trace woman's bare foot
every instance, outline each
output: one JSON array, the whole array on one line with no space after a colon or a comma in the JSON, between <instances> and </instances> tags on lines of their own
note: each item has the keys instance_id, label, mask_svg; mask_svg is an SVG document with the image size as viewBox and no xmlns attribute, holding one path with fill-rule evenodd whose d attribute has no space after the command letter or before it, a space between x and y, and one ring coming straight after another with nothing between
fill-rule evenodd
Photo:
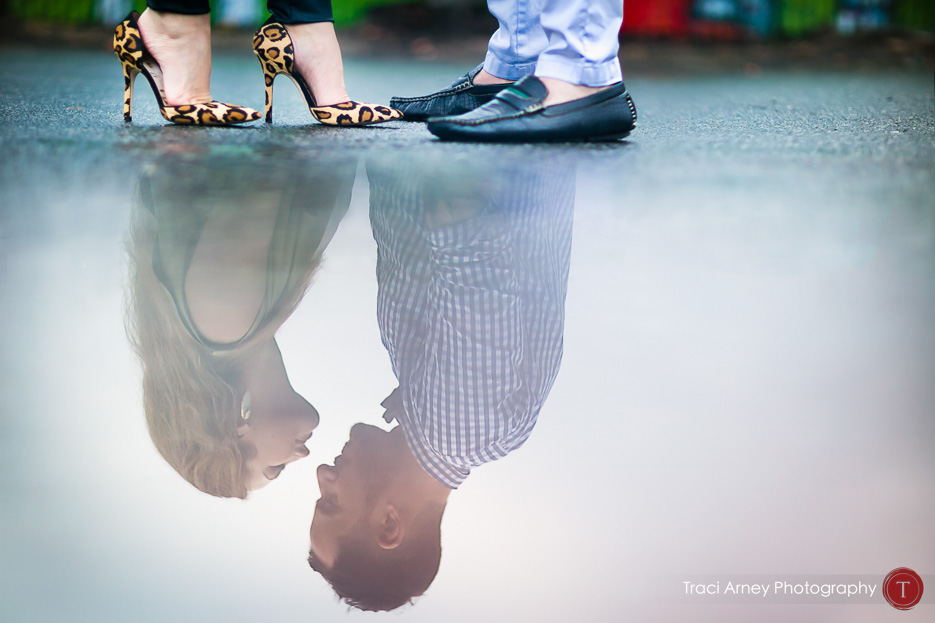
<instances>
[{"instance_id":1,"label":"woman's bare foot","mask_svg":"<svg viewBox=\"0 0 935 623\"><path fill-rule=\"evenodd\" d=\"M211 53L211 37L209 15L186 15L162 12L146 9L138 19L138 23L145 47L157 62L162 70L166 103L171 106L207 103L213 101L210 91Z\"/></svg>"},{"instance_id":2,"label":"woman's bare foot","mask_svg":"<svg viewBox=\"0 0 935 623\"><path fill-rule=\"evenodd\" d=\"M332 22L318 22L286 26L292 40L294 49L296 69L303 78L314 96L318 106L332 105L350 100L345 85L341 53Z\"/></svg>"}]
</instances>

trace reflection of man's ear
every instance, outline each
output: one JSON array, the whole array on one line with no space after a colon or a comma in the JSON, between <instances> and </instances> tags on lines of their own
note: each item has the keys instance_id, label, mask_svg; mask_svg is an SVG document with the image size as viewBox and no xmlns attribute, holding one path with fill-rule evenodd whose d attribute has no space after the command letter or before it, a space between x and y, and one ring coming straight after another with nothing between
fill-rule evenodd
<instances>
[{"instance_id":1,"label":"reflection of man's ear","mask_svg":"<svg viewBox=\"0 0 935 623\"><path fill-rule=\"evenodd\" d=\"M238 437L244 437L249 428L249 421L243 420L237 424L236 430Z\"/></svg>"},{"instance_id":2,"label":"reflection of man's ear","mask_svg":"<svg viewBox=\"0 0 935 623\"><path fill-rule=\"evenodd\" d=\"M377 535L377 541L381 548L386 549L394 549L400 545L403 539L405 530L397 510L394 505L388 504L385 509L381 523L378 528Z\"/></svg>"}]
</instances>

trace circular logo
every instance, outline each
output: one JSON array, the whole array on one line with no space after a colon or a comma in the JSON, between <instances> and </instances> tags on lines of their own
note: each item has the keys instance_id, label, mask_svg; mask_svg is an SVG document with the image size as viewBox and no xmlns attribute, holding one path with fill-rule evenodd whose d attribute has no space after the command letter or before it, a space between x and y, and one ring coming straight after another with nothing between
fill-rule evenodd
<instances>
[{"instance_id":1,"label":"circular logo","mask_svg":"<svg viewBox=\"0 0 935 623\"><path fill-rule=\"evenodd\" d=\"M882 592L887 602L895 608L902 610L909 610L920 602L923 591L923 583L921 577L911 569L905 568L896 568L885 577L882 587Z\"/></svg>"}]
</instances>

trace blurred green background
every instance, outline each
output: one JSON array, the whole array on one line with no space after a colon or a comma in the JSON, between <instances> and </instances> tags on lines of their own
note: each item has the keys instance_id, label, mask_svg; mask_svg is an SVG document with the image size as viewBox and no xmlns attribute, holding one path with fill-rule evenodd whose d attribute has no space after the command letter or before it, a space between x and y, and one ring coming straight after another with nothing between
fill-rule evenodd
<instances>
[{"instance_id":1,"label":"blurred green background","mask_svg":"<svg viewBox=\"0 0 935 623\"><path fill-rule=\"evenodd\" d=\"M70 24L115 23L124 17L130 9L145 10L145 0L7 0L11 16L28 21L51 21ZM212 3L212 18L214 22L233 26L256 27L268 18L265 0L217 0ZM409 0L333 0L333 11L336 24L345 25L358 22L370 8Z\"/></svg>"},{"instance_id":2,"label":"blurred green background","mask_svg":"<svg viewBox=\"0 0 935 623\"><path fill-rule=\"evenodd\" d=\"M831 30L844 34L890 29L935 30L935 0L626 0L625 32L664 36L682 36L686 34L717 37L731 31L716 27L720 24L743 30L745 34L760 38L780 36L793 38ZM73 24L116 23L132 8L142 11L146 0L7 0L11 16L26 21L48 21ZM255 27L267 18L264 0L217 0L213 5L212 19L215 23L245 27ZM447 7L476 5L478 0L351 0L333 0L333 12L338 26L359 23L371 8L397 3L442 4ZM652 22L641 23L648 15L652 16ZM700 24L707 27L692 27Z\"/></svg>"}]
</instances>

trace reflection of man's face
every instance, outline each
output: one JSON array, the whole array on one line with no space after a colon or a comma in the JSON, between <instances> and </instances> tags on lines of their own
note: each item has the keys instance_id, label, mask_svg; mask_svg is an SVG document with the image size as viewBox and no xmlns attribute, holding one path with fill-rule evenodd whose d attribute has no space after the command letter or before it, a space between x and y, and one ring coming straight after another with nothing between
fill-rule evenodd
<instances>
[{"instance_id":1,"label":"reflection of man's face","mask_svg":"<svg viewBox=\"0 0 935 623\"><path fill-rule=\"evenodd\" d=\"M334 465L321 464L317 471L321 494L317 503L310 530L311 549L322 564L330 568L336 559L340 540L371 513L375 497L388 481L396 462L393 455L395 437L401 436L397 433L384 431L376 427L360 423L352 427L349 440L339 456L335 458Z\"/></svg>"}]
</instances>

